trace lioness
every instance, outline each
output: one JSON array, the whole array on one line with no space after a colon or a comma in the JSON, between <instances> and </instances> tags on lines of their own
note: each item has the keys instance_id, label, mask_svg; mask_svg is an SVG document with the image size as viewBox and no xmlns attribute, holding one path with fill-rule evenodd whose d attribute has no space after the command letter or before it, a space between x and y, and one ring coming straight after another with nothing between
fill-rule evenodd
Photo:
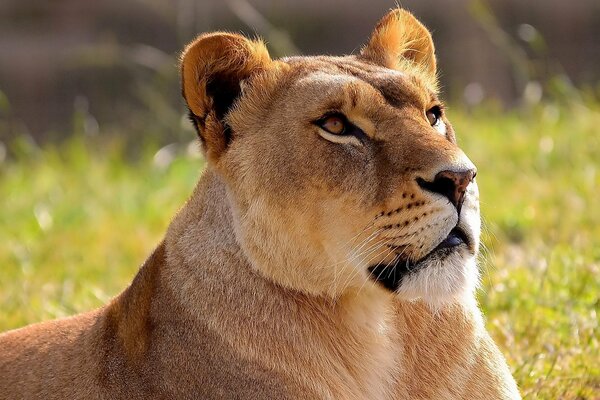
<instances>
[{"instance_id":1,"label":"lioness","mask_svg":"<svg viewBox=\"0 0 600 400\"><path fill-rule=\"evenodd\" d=\"M182 90L209 164L192 196L173 220L164 239L146 261L129 287L104 308L70 318L33 325L0 335L0 398L5 399L439 399L519 399L518 390L504 359L486 331L473 293L478 277L476 262L480 229L475 167L460 149L437 94L434 47L429 31L408 12L396 9L382 19L359 54L347 56L294 57L272 60L262 42L223 32L201 35L185 49L181 60Z\"/></svg>"}]
</instances>

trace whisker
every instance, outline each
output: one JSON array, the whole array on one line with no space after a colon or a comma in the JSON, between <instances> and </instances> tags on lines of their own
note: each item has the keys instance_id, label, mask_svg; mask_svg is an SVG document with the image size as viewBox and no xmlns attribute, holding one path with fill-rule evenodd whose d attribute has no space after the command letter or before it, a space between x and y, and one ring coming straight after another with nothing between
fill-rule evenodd
<instances>
[{"instance_id":1,"label":"whisker","mask_svg":"<svg viewBox=\"0 0 600 400\"><path fill-rule=\"evenodd\" d=\"M371 243L367 248L359 252L358 253L355 249L351 251L351 256L340 261L330 264L326 265L322 267L323 269L328 268L330 268L337 265L346 263L354 261L357 258L364 254L369 252L377 243L375 244ZM370 237L365 240L361 245L361 247L364 247L368 241L375 239L372 234ZM384 239L377 238L378 241L382 241Z\"/></svg>"},{"instance_id":2,"label":"whisker","mask_svg":"<svg viewBox=\"0 0 600 400\"><path fill-rule=\"evenodd\" d=\"M387 252L384 252L379 254L374 258L372 258L368 261L374 260L375 258L379 258L382 254L386 254L381 258L383 259L387 258L389 255L393 253L393 249L387 249ZM363 283L357 292L357 296L361 292L364 287L370 280L367 278ZM375 281L370 283L375 284L376 284L377 280L378 280L385 269L384 268L378 275Z\"/></svg>"},{"instance_id":3,"label":"whisker","mask_svg":"<svg viewBox=\"0 0 600 400\"><path fill-rule=\"evenodd\" d=\"M365 266L368 267L372 261L380 257L385 254L384 258L394 251L393 249L389 249L385 247L383 241L379 240L379 246L372 250L367 256L364 262ZM349 283L355 276L363 271L361 268L357 268L348 280Z\"/></svg>"},{"instance_id":4,"label":"whisker","mask_svg":"<svg viewBox=\"0 0 600 400\"><path fill-rule=\"evenodd\" d=\"M368 265L370 261L380 256L386 249L380 240L370 251L361 253L361 256L366 256L367 260L366 265ZM347 286L362 270L359 268L355 268L352 274L348 276L344 282L343 287L344 291Z\"/></svg>"},{"instance_id":5,"label":"whisker","mask_svg":"<svg viewBox=\"0 0 600 400\"><path fill-rule=\"evenodd\" d=\"M372 234L368 236L366 240L364 240L361 246L353 250L352 253L353 255L358 253L364 246L378 234L381 233L382 229L375 230Z\"/></svg>"},{"instance_id":6,"label":"whisker","mask_svg":"<svg viewBox=\"0 0 600 400\"><path fill-rule=\"evenodd\" d=\"M351 263L358 258L366 254L370 254L375 248L381 244L382 240L379 238L377 238L377 242L369 244L367 248L361 251L357 251L360 249L351 250L351 256L346 258L345 259L323 267L324 269L334 267L334 293L337 293L337 268L340 264ZM373 240L380 231L378 230L369 235L362 243L359 243L360 247L364 247L367 243Z\"/></svg>"},{"instance_id":7,"label":"whisker","mask_svg":"<svg viewBox=\"0 0 600 400\"><path fill-rule=\"evenodd\" d=\"M352 243L355 240L363 233L368 229L372 227L374 224L377 218L378 217L375 217L359 232L356 234L345 243L345 245L348 244Z\"/></svg>"}]
</instances>

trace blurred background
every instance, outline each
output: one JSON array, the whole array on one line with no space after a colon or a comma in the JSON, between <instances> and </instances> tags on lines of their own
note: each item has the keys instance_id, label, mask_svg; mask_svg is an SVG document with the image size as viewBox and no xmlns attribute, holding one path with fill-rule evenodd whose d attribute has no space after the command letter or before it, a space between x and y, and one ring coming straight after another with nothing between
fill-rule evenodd
<instances>
[{"instance_id":1,"label":"blurred background","mask_svg":"<svg viewBox=\"0 0 600 400\"><path fill-rule=\"evenodd\" d=\"M170 219L190 193L204 165L180 95L177 58L184 45L203 31L226 30L264 37L273 57L300 54L344 54L358 51L379 19L397 2L382 0L359 1L225 0L52 0L1 0L0 5L0 331L88 310L105 303L129 284L139 265L162 237ZM600 161L600 2L596 0L402 0L401 5L414 13L433 33L440 68L443 94L462 147L477 166L484 226L481 265L483 274L479 299L487 317L487 327L504 352L526 399L600 399L600 337L598 311L600 307Z\"/></svg>"},{"instance_id":2,"label":"blurred background","mask_svg":"<svg viewBox=\"0 0 600 400\"><path fill-rule=\"evenodd\" d=\"M114 126L145 138L154 137L165 140L180 138L181 126L172 122L182 111L177 79L177 57L183 46L201 32L220 29L264 36L274 56L297 54L344 54L354 52L364 43L375 23L395 3L388 0L358 1L233 0L220 1L174 0L94 1L90 0L3 0L0 6L0 90L3 124L1 141L26 133L39 143L63 138L73 132L73 114L85 114L85 127L88 134L111 132ZM545 95L562 94L573 87L596 86L600 75L600 2L593 0L551 0L530 2L517 0L491 0L487 2L464 0L416 1L407 0L400 3L415 13L432 30L442 71L441 78L446 98L473 106L486 99L493 99L508 107L513 107L524 101L537 102ZM143 115L148 111L158 113L149 121Z\"/></svg>"}]
</instances>

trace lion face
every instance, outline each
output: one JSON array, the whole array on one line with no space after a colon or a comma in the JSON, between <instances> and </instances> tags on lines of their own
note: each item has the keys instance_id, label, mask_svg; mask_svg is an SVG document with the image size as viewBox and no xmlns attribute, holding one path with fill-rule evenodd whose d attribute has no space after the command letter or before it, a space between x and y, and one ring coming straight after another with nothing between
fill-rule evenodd
<instances>
[{"instance_id":1,"label":"lion face","mask_svg":"<svg viewBox=\"0 0 600 400\"><path fill-rule=\"evenodd\" d=\"M434 47L428 32L410 13L396 9L381 21L360 55L340 57L296 57L271 61L262 45L235 35L217 34L201 37L188 48L182 62L184 94L210 163L226 181L238 240L254 267L278 283L310 293L337 297L348 291L390 291L405 299L422 298L431 303L440 303L472 289L478 277L475 261L479 240L479 210L474 166L456 144L454 133L436 93ZM214 67L225 59L227 65Z\"/></svg>"}]
</instances>

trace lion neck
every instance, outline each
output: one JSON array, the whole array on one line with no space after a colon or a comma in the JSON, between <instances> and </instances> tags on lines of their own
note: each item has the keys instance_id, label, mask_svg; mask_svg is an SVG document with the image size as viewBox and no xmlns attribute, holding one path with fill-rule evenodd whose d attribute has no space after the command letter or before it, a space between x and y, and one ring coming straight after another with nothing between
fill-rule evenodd
<instances>
[{"instance_id":1,"label":"lion neck","mask_svg":"<svg viewBox=\"0 0 600 400\"><path fill-rule=\"evenodd\" d=\"M350 374L356 374L372 365L368 358L377 363L386 363L392 352L386 347L392 343L380 335L393 325L388 321L392 315L392 296L386 293L365 290L358 295L350 294L335 300L308 294L282 287L256 271L236 240L231 209L224 182L216 173L207 169L192 196L173 221L164 240L167 257L166 281L172 295L187 318L193 317L221 336L246 357L257 360L274 368L279 368L285 356L278 353L287 348L296 348L301 342L306 352L297 356L303 364L321 370L318 365L312 365L329 349L336 357L347 358L339 364L357 366ZM339 348L351 349L345 354L339 354ZM281 345L272 346L275 340Z\"/></svg>"},{"instance_id":2,"label":"lion neck","mask_svg":"<svg viewBox=\"0 0 600 400\"><path fill-rule=\"evenodd\" d=\"M234 299L240 302L249 297L253 308L258 296L265 295L271 297L275 294L292 302L301 298L303 302L312 303L321 307L325 304L331 305L331 311L338 311L341 304L354 305L351 299L356 300L356 305L367 302L379 302L375 298L391 300L392 296L386 296L385 291L373 290L373 288L364 288L359 295L350 293L334 300L329 297L308 294L281 286L253 268L250 260L236 239L231 205L223 179L209 167L200 180L191 197L172 222L165 239L168 264L174 267L169 268L171 279L192 290L223 288L230 301Z\"/></svg>"}]
</instances>

